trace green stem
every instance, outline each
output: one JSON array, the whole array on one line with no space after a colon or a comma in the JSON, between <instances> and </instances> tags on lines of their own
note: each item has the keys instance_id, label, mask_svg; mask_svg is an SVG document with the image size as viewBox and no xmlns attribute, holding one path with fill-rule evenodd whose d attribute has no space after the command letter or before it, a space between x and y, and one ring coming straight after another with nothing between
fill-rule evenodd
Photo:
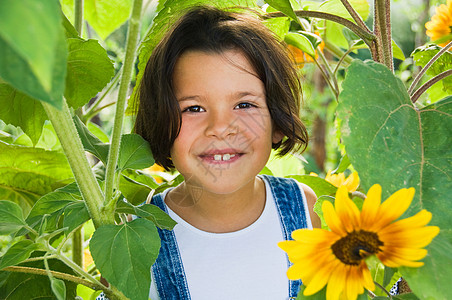
<instances>
[{"instance_id":1,"label":"green stem","mask_svg":"<svg viewBox=\"0 0 452 300\"><path fill-rule=\"evenodd\" d=\"M102 284L97 284L81 278L68 274L50 270L50 272L53 277L73 282L84 285L94 290L110 290ZM45 269L17 266L10 266L1 270L3 271L23 273L33 274L40 275L44 275L44 276L48 275Z\"/></svg>"},{"instance_id":2,"label":"green stem","mask_svg":"<svg viewBox=\"0 0 452 300\"><path fill-rule=\"evenodd\" d=\"M421 95L433 85L443 79L447 77L452 75L452 70L447 70L437 75L423 84L419 89L415 91L411 97L412 104L413 103L415 103Z\"/></svg>"},{"instance_id":3,"label":"green stem","mask_svg":"<svg viewBox=\"0 0 452 300\"><path fill-rule=\"evenodd\" d=\"M367 26L359 15L349 2L346 0L341 0L342 3L347 10L358 26L365 30L369 33L371 33L370 29Z\"/></svg>"},{"instance_id":4,"label":"green stem","mask_svg":"<svg viewBox=\"0 0 452 300\"><path fill-rule=\"evenodd\" d=\"M114 203L113 195L116 172L116 167L119 155L119 151L126 101L127 94L133 70L138 39L139 37L139 32L142 4L143 0L135 0L133 4L131 16L129 20L129 25L127 39L126 51L119 90L114 123L112 134L111 143L106 170L105 185L105 200L104 205L106 211L114 211Z\"/></svg>"},{"instance_id":5,"label":"green stem","mask_svg":"<svg viewBox=\"0 0 452 300\"><path fill-rule=\"evenodd\" d=\"M83 24L83 7L84 5L83 0L75 0L74 3L74 26L77 31L79 34L79 36L82 36Z\"/></svg>"},{"instance_id":6,"label":"green stem","mask_svg":"<svg viewBox=\"0 0 452 300\"><path fill-rule=\"evenodd\" d=\"M83 268L83 258L84 254L83 250L83 227L80 227L76 229L75 230L72 237L72 260L78 265L82 268Z\"/></svg>"},{"instance_id":7,"label":"green stem","mask_svg":"<svg viewBox=\"0 0 452 300\"><path fill-rule=\"evenodd\" d=\"M392 299L392 295L381 285L377 282L375 281L374 280L374 284L378 287L384 292L387 294L390 299Z\"/></svg>"},{"instance_id":8,"label":"green stem","mask_svg":"<svg viewBox=\"0 0 452 300\"><path fill-rule=\"evenodd\" d=\"M86 156L80 139L74 124L68 107L65 100L61 111L49 104L44 102L42 104L56 132L69 163L90 215L96 228L104 224L114 224L114 215L101 214L100 209L103 199L103 194L92 171Z\"/></svg>"},{"instance_id":9,"label":"green stem","mask_svg":"<svg viewBox=\"0 0 452 300\"><path fill-rule=\"evenodd\" d=\"M452 41L451 41L443 48L431 59L429 61L421 70L416 76L409 88L407 92L411 95L413 92L418 83L421 79L422 77L425 73L438 58L444 53L452 47Z\"/></svg>"},{"instance_id":10,"label":"green stem","mask_svg":"<svg viewBox=\"0 0 452 300\"><path fill-rule=\"evenodd\" d=\"M327 13L316 11L312 11L298 10L294 11L297 16L304 17L309 17L323 19L335 22L345 26L355 33L357 35L370 47L372 46L372 42L376 39L375 35L369 32L352 22L346 19L339 16ZM278 12L274 12L270 13L264 14L264 18L269 18L284 17L285 14Z\"/></svg>"},{"instance_id":11,"label":"green stem","mask_svg":"<svg viewBox=\"0 0 452 300\"><path fill-rule=\"evenodd\" d=\"M390 0L374 0L374 33L377 38L377 48L377 52L380 54L379 61L388 67L393 72L393 66L392 43L391 33L390 10Z\"/></svg>"}]
</instances>

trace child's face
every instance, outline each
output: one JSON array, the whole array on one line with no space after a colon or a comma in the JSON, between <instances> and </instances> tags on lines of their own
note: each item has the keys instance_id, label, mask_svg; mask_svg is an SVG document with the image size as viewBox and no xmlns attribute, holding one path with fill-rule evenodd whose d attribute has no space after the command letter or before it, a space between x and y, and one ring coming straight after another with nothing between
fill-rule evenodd
<instances>
[{"instance_id":1,"label":"child's face","mask_svg":"<svg viewBox=\"0 0 452 300\"><path fill-rule=\"evenodd\" d=\"M183 54L177 61L173 76L174 91L182 112L182 121L180 133L176 139L171 150L171 156L175 166L189 184L193 184L213 193L224 194L235 192L255 178L265 165L270 155L272 142L279 142L282 137L279 132L273 133L272 122L266 102L265 87L242 52L235 50L229 50L219 54L196 51L189 51Z\"/></svg>"}]
</instances>

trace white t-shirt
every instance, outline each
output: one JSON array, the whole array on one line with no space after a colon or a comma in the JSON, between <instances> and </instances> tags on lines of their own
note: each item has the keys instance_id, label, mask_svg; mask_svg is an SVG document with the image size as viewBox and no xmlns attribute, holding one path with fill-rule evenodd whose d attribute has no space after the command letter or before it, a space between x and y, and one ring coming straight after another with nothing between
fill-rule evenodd
<instances>
[{"instance_id":1,"label":"white t-shirt","mask_svg":"<svg viewBox=\"0 0 452 300\"><path fill-rule=\"evenodd\" d=\"M251 225L238 231L227 233L212 233L199 230L185 221L167 207L169 215L178 223L174 228L176 238L184 268L191 297L194 300L242 300L259 299L278 300L288 299L288 281L286 273L288 267L285 252L278 247L277 243L284 240L280 222L275 203L268 183L264 180L266 187L266 201L264 209L260 217ZM159 299L154 281L152 281L150 295L151 300ZM307 204L303 191L300 186L304 201L305 211L308 212ZM312 227L308 214L308 224ZM164 198L168 190L163 193Z\"/></svg>"}]
</instances>

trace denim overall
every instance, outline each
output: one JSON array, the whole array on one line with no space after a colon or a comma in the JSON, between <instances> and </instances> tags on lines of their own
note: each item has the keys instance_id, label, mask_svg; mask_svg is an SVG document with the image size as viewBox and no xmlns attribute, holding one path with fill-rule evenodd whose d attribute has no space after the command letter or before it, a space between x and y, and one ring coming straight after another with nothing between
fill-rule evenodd
<instances>
[{"instance_id":1,"label":"denim overall","mask_svg":"<svg viewBox=\"0 0 452 300\"><path fill-rule=\"evenodd\" d=\"M153 276L161 300L187 300L191 299L185 274L174 232L162 229L158 229L161 241L161 247L160 252L155 264L152 267ZM275 200L278 213L281 224L281 229L285 240L290 240L292 231L302 228L308 228L308 224L302 195L299 186L295 180L291 179L262 175L262 177L270 187L273 196ZM295 281L288 281L289 299L295 299L300 288L301 280ZM159 207L168 214L164 200L161 194L157 194L153 198L151 203ZM292 264L287 260L288 266Z\"/></svg>"}]
</instances>

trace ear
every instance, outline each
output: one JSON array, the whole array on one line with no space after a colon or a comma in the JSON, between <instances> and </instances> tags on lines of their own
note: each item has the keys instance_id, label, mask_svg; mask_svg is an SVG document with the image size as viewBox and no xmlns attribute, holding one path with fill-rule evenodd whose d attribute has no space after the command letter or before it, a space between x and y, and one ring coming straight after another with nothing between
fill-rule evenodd
<instances>
[{"instance_id":1,"label":"ear","mask_svg":"<svg viewBox=\"0 0 452 300\"><path fill-rule=\"evenodd\" d=\"M277 130L274 130L273 132L272 139L272 143L275 144L279 143L283 139L284 135L281 131Z\"/></svg>"}]
</instances>

